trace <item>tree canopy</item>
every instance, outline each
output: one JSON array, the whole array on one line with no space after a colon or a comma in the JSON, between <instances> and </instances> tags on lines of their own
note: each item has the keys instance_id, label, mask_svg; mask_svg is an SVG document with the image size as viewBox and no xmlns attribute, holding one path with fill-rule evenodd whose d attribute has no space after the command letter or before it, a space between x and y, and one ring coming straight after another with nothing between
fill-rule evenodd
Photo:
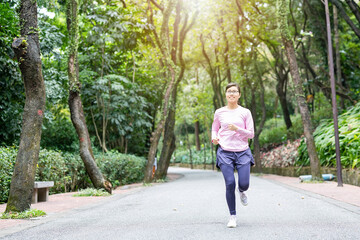
<instances>
[{"instance_id":1,"label":"tree canopy","mask_svg":"<svg viewBox=\"0 0 360 240\"><path fill-rule=\"evenodd\" d=\"M300 112L296 99L298 93L293 82L277 16L278 9L275 0L142 0L121 1L109 0L79 0L79 13L78 73L85 118L92 144L103 151L114 150L152 158L162 155L162 161L169 161L175 148L185 148L180 142L190 141L193 146L197 142L210 143L210 131L214 110L225 105L224 88L229 82L240 83L241 89L240 104L252 111L257 131L254 147L266 147L260 138L266 129L272 129L265 122L282 118L286 126L286 132L280 141L297 138L303 134L292 118ZM67 70L68 51L72 43L67 32L66 7L64 0L51 1L38 1L38 19L42 66L47 98L42 134L41 147L69 151L78 149L77 136L71 125L70 110L67 104L69 81ZM287 34L294 47L299 76L304 84L300 85L306 105L314 119L330 117L331 97L328 69L325 12L322 2L313 0L290 0L285 18L288 26ZM10 44L20 33L20 25L16 11L19 7L20 0L5 0L0 5L0 125L7 127L0 129L0 144L6 146L19 143L21 120L25 97L20 71ZM335 67L338 76L336 89L340 113L359 101L360 65L359 8L350 1L330 0L330 7L338 10L338 16L331 10L332 29L338 28L339 33L337 37L338 49L334 60L340 60ZM148 155L155 138L158 143L153 148L158 151ZM186 140L185 130L198 135ZM166 152L170 152L169 157L160 151L170 143Z\"/></svg>"}]
</instances>

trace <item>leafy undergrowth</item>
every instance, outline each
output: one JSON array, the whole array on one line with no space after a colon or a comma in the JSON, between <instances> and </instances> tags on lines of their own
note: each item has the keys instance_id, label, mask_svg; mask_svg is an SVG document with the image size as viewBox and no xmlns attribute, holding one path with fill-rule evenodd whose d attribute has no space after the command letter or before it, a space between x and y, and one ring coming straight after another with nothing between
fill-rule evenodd
<instances>
[{"instance_id":1,"label":"leafy undergrowth","mask_svg":"<svg viewBox=\"0 0 360 240\"><path fill-rule=\"evenodd\" d=\"M72 196L76 197L93 196L108 196L112 195L110 194L103 189L95 189L91 188L88 188L81 190L77 193Z\"/></svg>"},{"instance_id":2,"label":"leafy undergrowth","mask_svg":"<svg viewBox=\"0 0 360 240\"><path fill-rule=\"evenodd\" d=\"M297 150L300 144L301 140L302 139L298 139L292 142L288 141L287 143L275 148L270 151L261 154L261 158L262 166L265 167L284 167L293 166L298 156L298 150Z\"/></svg>"},{"instance_id":3,"label":"leafy undergrowth","mask_svg":"<svg viewBox=\"0 0 360 240\"><path fill-rule=\"evenodd\" d=\"M23 212L16 212L2 213L0 218L3 219L25 219L34 218L46 215L46 214L44 211L35 209L31 209Z\"/></svg>"},{"instance_id":4,"label":"leafy undergrowth","mask_svg":"<svg viewBox=\"0 0 360 240\"><path fill-rule=\"evenodd\" d=\"M339 139L340 149L341 163L344 168L350 168L355 169L360 168L360 102L353 107L340 115L339 115L338 119ZM336 159L336 155L333 119L324 119L316 129L314 133L313 133L317 151L321 166L332 167L337 167ZM307 146L304 138L299 147L299 157L296 165L303 166L309 166L310 162L307 150Z\"/></svg>"}]
</instances>

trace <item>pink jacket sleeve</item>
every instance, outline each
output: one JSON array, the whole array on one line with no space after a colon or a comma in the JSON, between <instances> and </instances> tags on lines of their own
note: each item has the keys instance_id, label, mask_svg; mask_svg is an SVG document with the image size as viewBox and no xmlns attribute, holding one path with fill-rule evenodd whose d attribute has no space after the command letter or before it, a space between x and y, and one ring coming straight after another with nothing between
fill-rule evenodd
<instances>
[{"instance_id":1,"label":"pink jacket sleeve","mask_svg":"<svg viewBox=\"0 0 360 240\"><path fill-rule=\"evenodd\" d=\"M215 112L214 117L214 119L212 125L212 135L211 139L216 139L218 135L218 133L220 126L220 121L219 121L217 112Z\"/></svg>"},{"instance_id":2,"label":"pink jacket sleeve","mask_svg":"<svg viewBox=\"0 0 360 240\"><path fill-rule=\"evenodd\" d=\"M245 121L245 129L241 128L240 128L236 131L243 137L245 137L251 139L254 137L254 125L251 113L248 109Z\"/></svg>"}]
</instances>

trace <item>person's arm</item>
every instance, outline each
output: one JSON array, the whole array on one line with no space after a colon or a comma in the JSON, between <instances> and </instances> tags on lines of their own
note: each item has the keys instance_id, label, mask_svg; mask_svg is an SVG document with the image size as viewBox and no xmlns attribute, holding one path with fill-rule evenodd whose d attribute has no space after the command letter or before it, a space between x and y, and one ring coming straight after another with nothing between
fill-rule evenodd
<instances>
[{"instance_id":1,"label":"person's arm","mask_svg":"<svg viewBox=\"0 0 360 240\"><path fill-rule=\"evenodd\" d=\"M231 130L235 131L241 135L241 137L252 138L254 137L254 126L252 116L250 111L248 109L247 112L245 120L245 128L241 128L233 124L229 124L228 128Z\"/></svg>"},{"instance_id":2,"label":"person's arm","mask_svg":"<svg viewBox=\"0 0 360 240\"><path fill-rule=\"evenodd\" d=\"M215 111L214 118L212 125L212 143L215 143L213 144L217 145L219 140L217 134L218 136L218 132L220 127L220 123L219 119L218 112L216 112Z\"/></svg>"},{"instance_id":3,"label":"person's arm","mask_svg":"<svg viewBox=\"0 0 360 240\"><path fill-rule=\"evenodd\" d=\"M238 128L236 131L243 137L245 137L251 139L254 137L254 125L251 113L248 109L245 121L245 128Z\"/></svg>"}]
</instances>

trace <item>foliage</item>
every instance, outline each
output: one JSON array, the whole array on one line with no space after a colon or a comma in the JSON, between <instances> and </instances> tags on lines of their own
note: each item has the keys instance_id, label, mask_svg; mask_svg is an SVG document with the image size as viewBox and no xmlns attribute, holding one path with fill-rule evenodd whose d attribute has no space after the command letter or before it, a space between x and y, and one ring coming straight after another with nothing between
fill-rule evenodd
<instances>
[{"instance_id":1,"label":"foliage","mask_svg":"<svg viewBox=\"0 0 360 240\"><path fill-rule=\"evenodd\" d=\"M138 84L130 82L129 80L124 77L116 75L107 75L102 78L98 78L92 85L85 85L83 93L86 105L85 110L91 113L94 123L88 126L96 127L101 137L104 131L105 131L110 143L115 142L120 138L124 137L130 140L133 133L137 131L141 133L145 134L145 130L151 127L150 118L146 111L149 105L144 97L141 96L141 90ZM139 138L135 141L139 142Z\"/></svg>"},{"instance_id":2,"label":"foliage","mask_svg":"<svg viewBox=\"0 0 360 240\"><path fill-rule=\"evenodd\" d=\"M339 135L341 163L344 168L356 168L360 167L360 102L353 107L338 117ZM322 166L336 167L335 139L334 134L334 125L332 119L326 119L316 129L314 133L314 138L316 145L316 147ZM299 152L299 157L296 163L298 165L309 165L309 158L307 154L307 149L305 141L302 140L298 150Z\"/></svg>"},{"instance_id":3,"label":"foliage","mask_svg":"<svg viewBox=\"0 0 360 240\"><path fill-rule=\"evenodd\" d=\"M110 151L105 154L99 154L95 155L99 167L108 180L112 183L113 187L130 183L139 182L143 180L144 176L144 171L146 163L146 159L131 155L119 153L115 151Z\"/></svg>"},{"instance_id":4,"label":"foliage","mask_svg":"<svg viewBox=\"0 0 360 240\"><path fill-rule=\"evenodd\" d=\"M3 219L23 219L34 218L46 215L46 214L44 211L35 209L31 209L23 212L17 213L19 212L14 212L2 213L1 217L0 218Z\"/></svg>"},{"instance_id":5,"label":"foliage","mask_svg":"<svg viewBox=\"0 0 360 240\"><path fill-rule=\"evenodd\" d=\"M259 139L260 145L262 148L267 149L285 142L289 140L294 140L300 137L303 133L303 127L300 114L296 116L291 116L293 126L288 130L286 128L285 122L280 119L274 118L267 120L264 126L264 130L262 132Z\"/></svg>"},{"instance_id":6,"label":"foliage","mask_svg":"<svg viewBox=\"0 0 360 240\"><path fill-rule=\"evenodd\" d=\"M16 160L17 150L15 147L0 147L0 203L5 202L6 202L8 197L10 188L12 173L13 173L14 165Z\"/></svg>"},{"instance_id":7,"label":"foliage","mask_svg":"<svg viewBox=\"0 0 360 240\"><path fill-rule=\"evenodd\" d=\"M294 141L288 141L287 143L275 148L270 151L261 154L261 162L263 167L284 167L293 166L298 156L298 147L300 144L301 139L298 139Z\"/></svg>"},{"instance_id":8,"label":"foliage","mask_svg":"<svg viewBox=\"0 0 360 240\"><path fill-rule=\"evenodd\" d=\"M36 181L54 181L54 187L50 188L50 194L62 192L73 191L80 189L84 189L93 186L88 176L84 165L79 155L71 153L65 153L58 151L42 149L39 155L38 165L35 178ZM135 156L122 154L115 151L111 151L105 154L99 153L95 153L96 162L104 175L104 177L110 181L114 187L118 186L142 181L143 177L146 160ZM0 202L6 202L8 197L12 175L16 159L17 151L17 147L0 147Z\"/></svg>"},{"instance_id":9,"label":"foliage","mask_svg":"<svg viewBox=\"0 0 360 240\"><path fill-rule=\"evenodd\" d=\"M200 151L196 151L196 148L192 146L191 151L192 163L198 165L204 164L205 161L206 164L212 164L211 152L211 148L209 148L205 149L205 155L203 147ZM175 153L175 163L185 163L189 164L191 163L190 154L189 150L187 149L183 150L177 150ZM204 156L207 159L204 161ZM215 158L214 161L215 163Z\"/></svg>"},{"instance_id":10,"label":"foliage","mask_svg":"<svg viewBox=\"0 0 360 240\"><path fill-rule=\"evenodd\" d=\"M39 155L39 159L37 165L35 181L54 181L54 187L50 188L52 193L57 192L62 192L64 189L64 184L66 184L67 167L66 167L64 158L61 153L62 152L51 150L41 149Z\"/></svg>"},{"instance_id":11,"label":"foliage","mask_svg":"<svg viewBox=\"0 0 360 240\"><path fill-rule=\"evenodd\" d=\"M245 1L208 0L204 1L183 1L188 8L181 16L181 20L199 10L198 18L188 33L183 50L183 55L187 68L178 89L176 112L176 161L190 162L188 149L183 150L180 141L194 145L193 123L199 120L203 143L208 141L214 109L214 90L223 88L228 82L227 70L231 75L231 80L240 84L242 89L241 106L252 106L250 99L255 98L257 118L253 120L258 127L261 113L258 82L261 77L264 84L267 122L260 137L261 148L270 148L303 135L300 116L292 116L293 127L287 131L282 118L271 119L281 108L274 103L275 86L280 75L288 75L288 67L277 27L275 0ZM161 55L150 35L152 28L160 32L162 14L155 5L146 0L128 1L125 7L119 0L79 1L79 78L82 84L82 98L91 141L99 146L95 126L100 136L104 136L108 148L143 156L147 154L151 133L156 126L157 116L162 110L163 87L170 77L164 71ZM39 14L40 41L43 74L46 86L47 104L44 117L41 146L50 151L41 153L58 160L59 164L49 160L39 160L42 178L55 178L57 182L56 191L75 190L92 186L79 156L59 151L75 152L78 148L78 139L71 122L67 101L69 87L67 73L67 49L70 44L68 37L65 14L65 1L52 1L38 0ZM295 45L301 76L305 81L303 89L315 97L312 118L315 128L323 118L331 118L328 100L320 92L329 89L324 6L318 0L290 1L289 30ZM20 0L5 0L0 3L0 126L5 126L0 129L0 146L12 146L20 139L21 119L25 98L22 80L11 46L14 37L19 36L19 23L16 9L19 5ZM342 84L345 89L337 88L355 100L359 100L360 79L360 41L340 14L339 19ZM357 168L357 140L346 139L353 133L341 134L343 160ZM117 184L127 181L123 171L114 174L110 168L111 164L127 168L124 156L115 155L119 162L96 153L98 159L107 159L109 166L99 163ZM292 114L295 97L292 84L288 79L283 91L287 92L287 106ZM17 154L1 148L14 158L0 162L2 172L10 173ZM210 76L210 67L203 55L200 40L200 34L206 40L204 48L210 59L214 75ZM203 153L192 150L195 163L203 163ZM154 25L149 25L149 2L153 8ZM11 179L1 175L0 187L6 186ZM355 16L344 3L346 13L355 22ZM172 14L169 20L171 33L175 19ZM51 164L51 171L44 169L47 164ZM206 150L206 157L210 159L210 150ZM51 175L52 170L58 174L58 178ZM306 147L303 143L300 147L306 153ZM216 78L219 84L214 84L212 77ZM345 106L349 106L351 101L345 101ZM90 113L94 114L94 125ZM5 192L0 201L7 197ZM167 1L157 1L164 5ZM103 118L109 122L104 125ZM130 170L125 174L132 174Z\"/></svg>"},{"instance_id":12,"label":"foliage","mask_svg":"<svg viewBox=\"0 0 360 240\"><path fill-rule=\"evenodd\" d=\"M44 148L64 151L75 152L79 149L78 138L74 127L70 119L70 114L67 108L60 109L60 111L52 116L50 116L44 120L43 124L43 128L41 140L41 146ZM55 110L55 108L52 109Z\"/></svg>"},{"instance_id":13,"label":"foliage","mask_svg":"<svg viewBox=\"0 0 360 240\"><path fill-rule=\"evenodd\" d=\"M96 196L108 196L112 195L110 194L103 189L95 189L91 188L87 188L82 190L81 190L77 193L72 196L75 197L79 197Z\"/></svg>"},{"instance_id":14,"label":"foliage","mask_svg":"<svg viewBox=\"0 0 360 240\"><path fill-rule=\"evenodd\" d=\"M25 101L24 89L17 63L14 58L14 54L11 46L13 39L19 35L19 21L17 15L14 14L14 10L11 8L12 4L11 3L0 3L0 114L0 126L7 126L0 129L0 145L10 145L16 142L20 138L21 122L21 116L23 109L23 105Z\"/></svg>"},{"instance_id":15,"label":"foliage","mask_svg":"<svg viewBox=\"0 0 360 240\"><path fill-rule=\"evenodd\" d=\"M290 140L291 141L295 140L299 138L303 135L303 126L301 116L300 114L291 116L291 120L293 125L290 129L287 130L285 124L283 120L278 118L273 118L269 119L265 122L264 129L261 134L259 139L260 145L263 149L270 149L283 143ZM325 105L321 105L321 108L316 109L311 115L312 124L314 129L320 124L321 120L331 118L332 114L331 105L325 102Z\"/></svg>"}]
</instances>

